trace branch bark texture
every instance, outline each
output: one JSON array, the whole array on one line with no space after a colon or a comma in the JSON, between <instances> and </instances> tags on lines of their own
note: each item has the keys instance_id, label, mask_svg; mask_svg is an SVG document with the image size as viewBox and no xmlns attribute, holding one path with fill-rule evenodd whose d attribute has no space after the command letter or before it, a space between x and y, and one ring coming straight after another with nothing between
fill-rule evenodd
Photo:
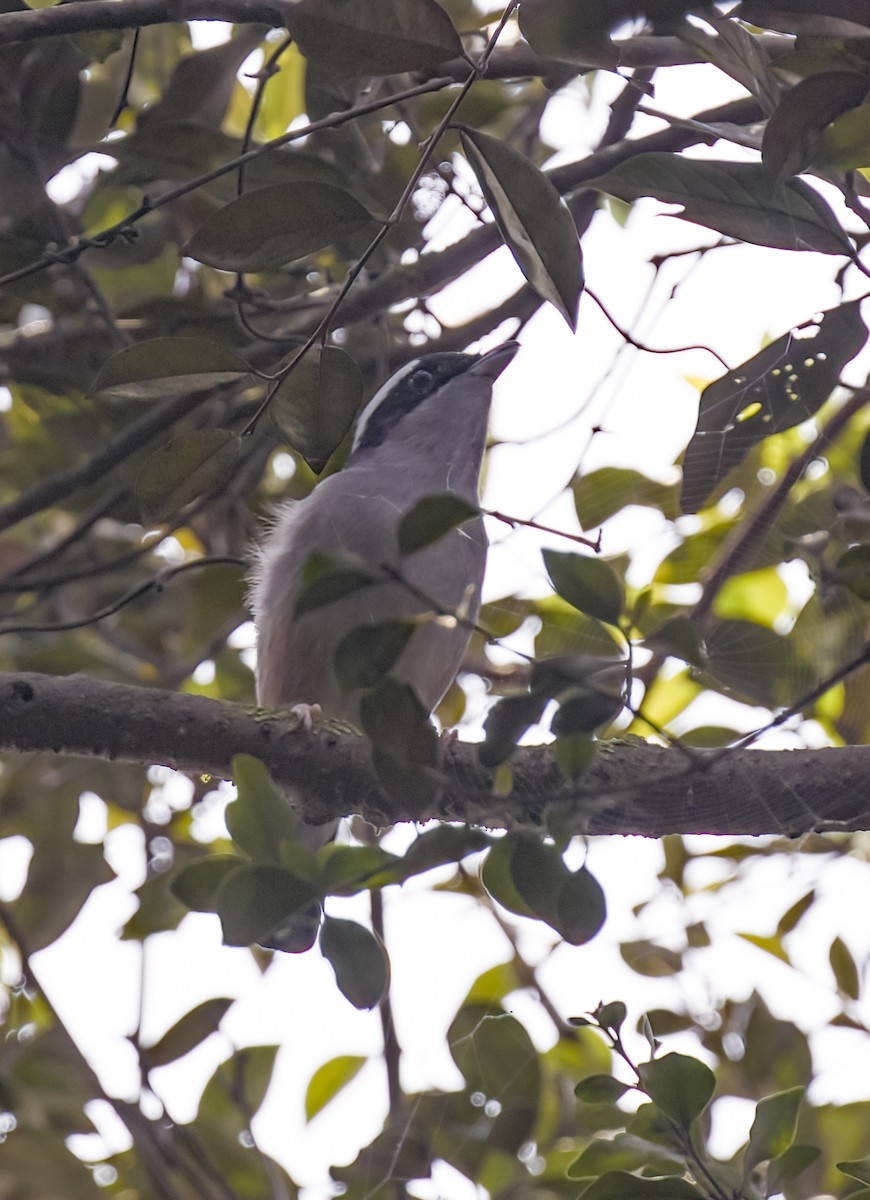
<instances>
[{"instance_id":1,"label":"branch bark texture","mask_svg":"<svg viewBox=\"0 0 870 1200\"><path fill-rule=\"evenodd\" d=\"M231 778L231 757L242 752L261 758L278 783L292 789L306 818L315 822L356 812L377 825L433 817L498 828L542 824L547 808L558 803L563 822L576 833L663 835L670 833L769 834L796 836L813 831L870 829L870 746L787 751L738 750L689 758L682 751L636 741L605 743L579 784L566 781L546 746L520 748L513 759L513 790L506 796L495 794L492 774L480 766L474 745L458 742L443 746L443 788L427 812L411 812L385 791L371 767L367 740L326 726L309 733L294 730L281 717L199 697L100 681L80 676L58 677L29 673L0 674L0 750L62 754L162 764L182 771Z\"/></svg>"}]
</instances>

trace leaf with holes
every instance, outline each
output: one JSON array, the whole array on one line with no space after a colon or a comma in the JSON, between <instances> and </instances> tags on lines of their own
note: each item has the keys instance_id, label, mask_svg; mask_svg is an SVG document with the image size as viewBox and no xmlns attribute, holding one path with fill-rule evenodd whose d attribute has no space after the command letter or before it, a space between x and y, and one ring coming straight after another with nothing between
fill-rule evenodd
<instances>
[{"instance_id":1,"label":"leaf with holes","mask_svg":"<svg viewBox=\"0 0 870 1200\"><path fill-rule=\"evenodd\" d=\"M344 350L331 346L323 347L315 346L300 360L278 385L272 398L269 410L271 418L289 445L299 453L315 473L319 474L348 431L358 410L363 394L363 379L356 362Z\"/></svg>"},{"instance_id":2,"label":"leaf with holes","mask_svg":"<svg viewBox=\"0 0 870 1200\"><path fill-rule=\"evenodd\" d=\"M433 0L356 0L351 4L343 0L301 0L287 11L288 26L306 59L324 68L333 76L385 75L429 68L464 55L461 40L447 12Z\"/></svg>"},{"instance_id":3,"label":"leaf with holes","mask_svg":"<svg viewBox=\"0 0 870 1200\"><path fill-rule=\"evenodd\" d=\"M125 348L110 358L103 367L88 394L100 394L123 399L154 399L178 394L185 390L208 389L248 374L250 369L244 361L220 343L204 338L167 337L146 340Z\"/></svg>"},{"instance_id":4,"label":"leaf with holes","mask_svg":"<svg viewBox=\"0 0 870 1200\"><path fill-rule=\"evenodd\" d=\"M796 336L795 330L787 332L750 359L709 385L702 394L696 429L684 456L681 505L684 512L695 512L704 505L728 473L741 462L750 449L766 436L786 430L814 415L830 396L845 366L864 345L868 331L861 317L859 302L854 301L825 312L819 322L801 331L805 336Z\"/></svg>"},{"instance_id":5,"label":"leaf with holes","mask_svg":"<svg viewBox=\"0 0 870 1200\"><path fill-rule=\"evenodd\" d=\"M664 203L683 205L681 217L742 241L781 249L810 251L851 256L854 249L825 200L805 182L795 178L780 184L773 183L762 164L690 159L675 153L651 152L630 158L603 175L584 185L628 201L650 196Z\"/></svg>"},{"instance_id":6,"label":"leaf with holes","mask_svg":"<svg viewBox=\"0 0 870 1200\"><path fill-rule=\"evenodd\" d=\"M323 249L342 237L371 229L374 218L350 193L340 188L314 181L271 185L246 193L210 215L192 237L183 252L198 261L224 271L253 272L273 270Z\"/></svg>"},{"instance_id":7,"label":"leaf with holes","mask_svg":"<svg viewBox=\"0 0 870 1200\"><path fill-rule=\"evenodd\" d=\"M573 217L552 183L530 160L497 138L464 128L461 132L462 146L505 241L529 283L540 296L554 305L572 329L576 328L578 304L583 287L582 256Z\"/></svg>"},{"instance_id":8,"label":"leaf with holes","mask_svg":"<svg viewBox=\"0 0 870 1200\"><path fill-rule=\"evenodd\" d=\"M183 433L159 449L146 460L136 479L135 492L144 521L162 521L175 516L189 503L227 480L241 450L241 439L230 431L216 429L200 429Z\"/></svg>"}]
</instances>

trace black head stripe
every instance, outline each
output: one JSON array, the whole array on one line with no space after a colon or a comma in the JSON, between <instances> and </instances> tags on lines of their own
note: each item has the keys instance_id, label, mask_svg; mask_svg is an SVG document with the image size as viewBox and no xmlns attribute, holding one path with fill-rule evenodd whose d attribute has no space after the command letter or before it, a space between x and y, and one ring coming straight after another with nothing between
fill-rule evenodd
<instances>
[{"instance_id":1,"label":"black head stripe","mask_svg":"<svg viewBox=\"0 0 870 1200\"><path fill-rule=\"evenodd\" d=\"M422 357L400 369L380 390L363 410L359 417L352 452L375 447L383 443L389 432L407 415L452 379L463 373L479 360L477 355L452 352L443 352Z\"/></svg>"}]
</instances>

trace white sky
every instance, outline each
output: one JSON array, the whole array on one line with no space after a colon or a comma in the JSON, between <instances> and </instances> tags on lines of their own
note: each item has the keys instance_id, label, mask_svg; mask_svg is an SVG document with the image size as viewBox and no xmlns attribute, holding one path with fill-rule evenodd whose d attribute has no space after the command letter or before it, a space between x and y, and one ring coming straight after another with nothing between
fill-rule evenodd
<instances>
[{"instance_id":1,"label":"white sky","mask_svg":"<svg viewBox=\"0 0 870 1200\"><path fill-rule=\"evenodd\" d=\"M699 863L696 893L687 904L693 919L708 920L715 949L688 953L689 968L677 979L643 980L621 963L618 940L643 937L678 946L684 913L677 899L654 879L663 859L659 843L634 838L594 839L587 861L607 893L610 913L604 932L585 948L558 947L544 929L520 921L523 947L541 967L541 980L565 1016L619 997L629 1003L629 1026L649 1007L689 1002L703 1012L724 995L744 996L759 987L776 1014L819 1029L839 1008L826 958L832 936L842 936L860 964L870 955L870 929L854 898L866 884L866 866L849 859L830 865L816 856L751 865L739 887L704 891L723 868ZM347 1161L377 1133L386 1110L377 1015L357 1013L337 992L330 969L316 954L277 957L262 977L246 951L221 947L217 918L190 914L177 932L150 938L146 949L143 1039L152 1041L200 1000L221 994L238 998L216 1034L183 1061L154 1073L154 1087L174 1118L190 1119L207 1076L234 1045L277 1042L283 1047L272 1089L254 1128L261 1146L322 1197L329 1162ZM694 429L698 392L695 382L722 372L703 350L674 357L625 353L589 408L583 404L591 384L607 375L620 340L587 297L575 336L553 310L544 308L522 333L523 350L498 385L491 431L504 442L489 458L485 504L576 532L572 503L563 493L595 421L606 427L584 460L587 470L606 464L633 465L661 478ZM764 339L837 302L834 259L743 247L670 262L644 304L653 275L645 260L653 253L711 243L716 236L641 202L624 229L602 210L584 242L587 279L621 323L655 346L710 343L733 365L755 353ZM474 977L508 955L506 941L487 916L465 897L432 896L414 883L387 896L387 930L393 965L393 996L407 1088L459 1086L459 1077L445 1049L446 1028ZM142 878L142 836L131 827L110 833L106 848L120 879L98 890L70 930L33 963L43 986L110 1092L130 1097L137 1088L137 1065L127 1037L136 1024L141 964L137 945L117 942L114 933L134 908L128 893ZM818 1072L815 1100L867 1098L870 1060L868 1041L843 1029L815 1037ZM493 524L489 596L547 591L539 546L566 544ZM518 287L522 278L504 249L433 301L432 310L454 325ZM590 118L580 94L559 98L548 115L546 137L569 158L594 145L614 84L601 78ZM660 71L655 104L666 111L685 116L740 93L711 67ZM343 1094L306 1128L302 1116L302 1090L316 1067L337 1054L371 1054L375 1059ZM801 974L735 937L734 930L771 934L782 911L815 883L822 896L790 945ZM662 520L636 508L606 531L605 552L643 546L652 568L661 556ZM753 1106L733 1101L716 1126L718 1148L727 1154L747 1134ZM518 997L516 1009L541 1045L554 1038L549 1022L527 998ZM466 214L450 214L446 206L432 226L448 242L461 234ZM103 1104L93 1114L113 1148L125 1143L123 1131ZM447 1170L435 1185L418 1194L475 1195ZM101 801L90 801L81 835L101 837ZM367 918L365 899L330 903L330 912ZM691 1039L668 1038L667 1049L697 1050ZM637 918L631 909L654 894L656 900ZM14 887L10 871L0 869L6 890ZM86 1138L76 1144L83 1154L96 1150ZM720 142L711 153L720 157L733 153ZM645 1045L636 1037L631 1048L642 1057ZM638 133L661 125L647 118ZM866 1004L855 1012L870 1020Z\"/></svg>"}]
</instances>

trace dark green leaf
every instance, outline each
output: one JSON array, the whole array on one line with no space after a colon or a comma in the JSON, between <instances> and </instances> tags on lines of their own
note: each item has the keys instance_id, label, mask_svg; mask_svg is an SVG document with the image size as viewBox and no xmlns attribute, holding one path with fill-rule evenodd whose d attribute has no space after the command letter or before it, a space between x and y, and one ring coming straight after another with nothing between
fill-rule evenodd
<instances>
[{"instance_id":1,"label":"dark green leaf","mask_svg":"<svg viewBox=\"0 0 870 1200\"><path fill-rule=\"evenodd\" d=\"M257 865L243 867L228 875L217 896L217 909L221 920L224 944L234 946L243 946L257 943L275 947L293 924L292 918L299 916L315 897L315 889L310 883L286 869L278 866Z\"/></svg>"},{"instance_id":2,"label":"dark green leaf","mask_svg":"<svg viewBox=\"0 0 870 1200\"><path fill-rule=\"evenodd\" d=\"M494 705L487 716L484 726L485 738L478 748L479 759L485 767L492 769L508 759L515 749L518 741L530 726L539 721L547 702L547 696L533 693L503 698Z\"/></svg>"},{"instance_id":3,"label":"dark green leaf","mask_svg":"<svg viewBox=\"0 0 870 1200\"><path fill-rule=\"evenodd\" d=\"M394 868L401 864L402 860L375 845L338 845L334 843L324 849L320 857L320 882L324 893L334 895L353 895L370 886L371 882L387 875L392 881Z\"/></svg>"},{"instance_id":4,"label":"dark green leaf","mask_svg":"<svg viewBox=\"0 0 870 1200\"><path fill-rule=\"evenodd\" d=\"M829 959L834 975L838 990L853 1000L859 1000L861 987L859 970L851 953L841 938L835 937L831 944L829 952Z\"/></svg>"},{"instance_id":5,"label":"dark green leaf","mask_svg":"<svg viewBox=\"0 0 870 1200\"><path fill-rule=\"evenodd\" d=\"M870 544L865 543L849 547L838 560L835 566L830 572L830 581L841 585L863 600L870 600Z\"/></svg>"},{"instance_id":6,"label":"dark green leaf","mask_svg":"<svg viewBox=\"0 0 870 1200\"><path fill-rule=\"evenodd\" d=\"M793 1144L784 1153L770 1160L767 1171L767 1186L769 1195L776 1195L785 1191L785 1185L817 1161L821 1153L819 1147L807 1144Z\"/></svg>"},{"instance_id":7,"label":"dark green leaf","mask_svg":"<svg viewBox=\"0 0 870 1200\"><path fill-rule=\"evenodd\" d=\"M866 490L870 492L870 431L865 436L861 448L859 464L859 471L861 482Z\"/></svg>"},{"instance_id":8,"label":"dark green leaf","mask_svg":"<svg viewBox=\"0 0 870 1200\"><path fill-rule=\"evenodd\" d=\"M592 1075L582 1080L575 1086L574 1093L577 1098L586 1103L603 1104L615 1103L629 1090L630 1086L609 1075Z\"/></svg>"},{"instance_id":9,"label":"dark green leaf","mask_svg":"<svg viewBox=\"0 0 870 1200\"><path fill-rule=\"evenodd\" d=\"M335 670L340 686L346 691L369 688L381 682L398 660L417 627L412 620L390 620L378 624L361 626L353 630L343 638L336 649L335 660Z\"/></svg>"},{"instance_id":10,"label":"dark green leaf","mask_svg":"<svg viewBox=\"0 0 870 1200\"><path fill-rule=\"evenodd\" d=\"M171 891L180 901L193 911L206 912L217 912L217 896L221 886L229 874L245 865L244 860L234 855L213 855L194 862L182 869L171 884Z\"/></svg>"},{"instance_id":11,"label":"dark green leaf","mask_svg":"<svg viewBox=\"0 0 870 1200\"><path fill-rule=\"evenodd\" d=\"M358 1009L370 1009L376 1006L386 994L389 984L389 961L383 945L375 935L354 921L325 917L320 934L320 949L333 968L338 986L344 996Z\"/></svg>"},{"instance_id":12,"label":"dark green leaf","mask_svg":"<svg viewBox=\"0 0 870 1200\"><path fill-rule=\"evenodd\" d=\"M273 395L269 410L271 418L291 447L297 451L316 474L320 473L347 433L359 408L363 393L362 375L355 361L345 351L333 346L314 346L283 379Z\"/></svg>"},{"instance_id":13,"label":"dark green leaf","mask_svg":"<svg viewBox=\"0 0 870 1200\"><path fill-rule=\"evenodd\" d=\"M793 931L804 915L816 900L816 892L814 888L803 896L784 913L777 925L777 934L780 938Z\"/></svg>"},{"instance_id":14,"label":"dark green leaf","mask_svg":"<svg viewBox=\"0 0 870 1200\"><path fill-rule=\"evenodd\" d=\"M144 520L159 522L175 516L189 503L223 483L228 479L241 450L241 442L238 436L228 431L217 429L198 429L181 434L155 452L146 460L137 477L135 485L136 495Z\"/></svg>"},{"instance_id":15,"label":"dark green leaf","mask_svg":"<svg viewBox=\"0 0 870 1200\"><path fill-rule=\"evenodd\" d=\"M619 51L609 38L612 28L622 21L634 19L638 13L637 5L626 6L618 0L600 0L595 4L578 5L570 0L523 0L519 15L519 24L523 35L538 55L544 58L571 61L587 68L601 68L615 71L619 64Z\"/></svg>"},{"instance_id":16,"label":"dark green leaf","mask_svg":"<svg viewBox=\"0 0 870 1200\"><path fill-rule=\"evenodd\" d=\"M757 1104L748 1144L744 1153L744 1179L748 1179L753 1168L760 1163L785 1153L793 1143L798 1114L806 1089L802 1087L794 1087L761 1099Z\"/></svg>"},{"instance_id":17,"label":"dark green leaf","mask_svg":"<svg viewBox=\"0 0 870 1200\"><path fill-rule=\"evenodd\" d=\"M364 1057L353 1055L340 1055L325 1063L315 1071L306 1089L305 1102L305 1117L308 1122L327 1106L357 1075L368 1060Z\"/></svg>"},{"instance_id":18,"label":"dark green leaf","mask_svg":"<svg viewBox=\"0 0 870 1200\"><path fill-rule=\"evenodd\" d=\"M677 657L695 667L702 668L705 663L705 656L697 625L688 617L679 616L667 620L644 639L644 643L648 649Z\"/></svg>"},{"instance_id":19,"label":"dark green leaf","mask_svg":"<svg viewBox=\"0 0 870 1200\"><path fill-rule=\"evenodd\" d=\"M495 841L484 860L481 871L481 881L490 896L509 911L522 916L533 916L534 914L520 894L514 881L512 866L512 861L517 842L516 835L506 834Z\"/></svg>"},{"instance_id":20,"label":"dark green leaf","mask_svg":"<svg viewBox=\"0 0 870 1200\"><path fill-rule=\"evenodd\" d=\"M244 361L220 343L205 338L185 337L165 337L141 341L118 352L106 362L90 390L91 395L100 394L127 399L157 399L194 389L206 390L249 373L250 369Z\"/></svg>"},{"instance_id":21,"label":"dark green leaf","mask_svg":"<svg viewBox=\"0 0 870 1200\"><path fill-rule=\"evenodd\" d=\"M627 1012L625 1003L621 1001L614 1001L599 1005L593 1014L602 1028L607 1029L618 1034L626 1018Z\"/></svg>"},{"instance_id":22,"label":"dark green leaf","mask_svg":"<svg viewBox=\"0 0 870 1200\"><path fill-rule=\"evenodd\" d=\"M297 617L308 611L324 606L379 581L379 576L376 570L358 556L336 552L326 553L315 551L308 558L303 569L301 588L297 597L294 612Z\"/></svg>"},{"instance_id":23,"label":"dark green leaf","mask_svg":"<svg viewBox=\"0 0 870 1200\"><path fill-rule=\"evenodd\" d=\"M463 129L461 135L463 150L476 174L480 186L504 239L528 282L541 297L554 305L572 329L576 328L578 304L583 288L583 272L581 252L573 217L554 186L530 160L499 139L475 130Z\"/></svg>"},{"instance_id":24,"label":"dark green leaf","mask_svg":"<svg viewBox=\"0 0 870 1200\"><path fill-rule=\"evenodd\" d=\"M784 431L810 418L825 403L839 380L843 367L857 354L867 340L867 330L862 319L858 302L851 302L825 312L820 321L801 330L787 332L750 359L709 385L702 394L696 431L685 453L681 499L683 512L694 512L701 508L730 470L741 462L751 447L767 436Z\"/></svg>"},{"instance_id":25,"label":"dark green leaf","mask_svg":"<svg viewBox=\"0 0 870 1200\"><path fill-rule=\"evenodd\" d=\"M229 833L236 845L257 863L281 863L281 842L295 840L298 830L298 822L290 807L286 795L275 785L263 763L251 755L235 755L232 760L233 778L237 788L237 797L227 806L225 819Z\"/></svg>"},{"instance_id":26,"label":"dark green leaf","mask_svg":"<svg viewBox=\"0 0 870 1200\"><path fill-rule=\"evenodd\" d=\"M182 1057L216 1031L223 1017L234 1002L231 998L213 998L198 1005L180 1019L153 1045L141 1049L142 1062L147 1070L152 1070Z\"/></svg>"},{"instance_id":27,"label":"dark green leaf","mask_svg":"<svg viewBox=\"0 0 870 1200\"><path fill-rule=\"evenodd\" d=\"M641 1085L656 1105L683 1128L688 1128L707 1106L712 1096L716 1082L714 1074L708 1066L697 1059L677 1053L672 1053L639 1065L638 1070Z\"/></svg>"},{"instance_id":28,"label":"dark green leaf","mask_svg":"<svg viewBox=\"0 0 870 1200\"><path fill-rule=\"evenodd\" d=\"M401 519L398 530L398 546L401 554L410 554L435 542L451 530L479 515L480 509L457 495L446 493L424 497L408 512Z\"/></svg>"},{"instance_id":29,"label":"dark green leaf","mask_svg":"<svg viewBox=\"0 0 870 1200\"><path fill-rule=\"evenodd\" d=\"M840 114L860 104L867 94L868 86L866 78L857 72L843 71L822 71L805 78L784 93L766 125L761 147L763 164L776 184L805 170L814 161L823 129Z\"/></svg>"},{"instance_id":30,"label":"dark green leaf","mask_svg":"<svg viewBox=\"0 0 870 1200\"><path fill-rule=\"evenodd\" d=\"M469 854L481 851L492 843L492 838L481 830L466 826L455 826L444 824L425 831L412 842L402 859L401 878L407 878L438 866L459 861Z\"/></svg>"},{"instance_id":31,"label":"dark green leaf","mask_svg":"<svg viewBox=\"0 0 870 1200\"><path fill-rule=\"evenodd\" d=\"M372 691L361 697L360 712L363 729L378 749L388 754L399 764L433 767L437 764L437 734L422 704L411 686L386 678Z\"/></svg>"},{"instance_id":32,"label":"dark green leaf","mask_svg":"<svg viewBox=\"0 0 870 1200\"><path fill-rule=\"evenodd\" d=\"M683 206L682 217L739 240L770 247L851 256L853 248L826 202L805 182L795 178L781 184L772 183L762 164L691 159L676 153L654 152L631 157L586 185L630 202L644 196Z\"/></svg>"},{"instance_id":33,"label":"dark green leaf","mask_svg":"<svg viewBox=\"0 0 870 1200\"><path fill-rule=\"evenodd\" d=\"M338 0L301 0L288 12L289 27L305 57L335 76L384 75L425 69L462 56L462 43L448 15L435 0L416 0L412 5L396 0L356 0L351 4Z\"/></svg>"},{"instance_id":34,"label":"dark green leaf","mask_svg":"<svg viewBox=\"0 0 870 1200\"><path fill-rule=\"evenodd\" d=\"M542 553L548 574L557 594L582 612L613 624L617 624L622 613L624 601L622 586L612 567L601 559L573 553L544 549Z\"/></svg>"},{"instance_id":35,"label":"dark green leaf","mask_svg":"<svg viewBox=\"0 0 870 1200\"><path fill-rule=\"evenodd\" d=\"M372 228L373 217L350 193L330 185L312 182L298 182L272 185L246 193L212 214L195 233L183 251L186 255L221 270L237 272L258 272L276 269L322 249L340 238Z\"/></svg>"},{"instance_id":36,"label":"dark green leaf","mask_svg":"<svg viewBox=\"0 0 870 1200\"><path fill-rule=\"evenodd\" d=\"M600 930L606 918L606 905L604 893L599 883L584 866L575 872L569 873L558 888L554 918L550 922L565 941L572 945L581 945L591 940Z\"/></svg>"},{"instance_id":37,"label":"dark green leaf","mask_svg":"<svg viewBox=\"0 0 870 1200\"><path fill-rule=\"evenodd\" d=\"M844 1161L836 1163L837 1169L850 1177L858 1180L863 1183L870 1185L870 1155L860 1160Z\"/></svg>"},{"instance_id":38,"label":"dark green leaf","mask_svg":"<svg viewBox=\"0 0 870 1200\"><path fill-rule=\"evenodd\" d=\"M586 1200L701 1200L702 1193L685 1180L671 1175L655 1178L643 1177L621 1171L613 1171L599 1177L583 1194Z\"/></svg>"},{"instance_id":39,"label":"dark green leaf","mask_svg":"<svg viewBox=\"0 0 870 1200\"><path fill-rule=\"evenodd\" d=\"M611 723L621 712L623 705L621 694L615 694L603 689L588 687L577 689L563 698L551 722L551 731L558 738L568 737L579 734L591 734L596 730Z\"/></svg>"}]
</instances>

